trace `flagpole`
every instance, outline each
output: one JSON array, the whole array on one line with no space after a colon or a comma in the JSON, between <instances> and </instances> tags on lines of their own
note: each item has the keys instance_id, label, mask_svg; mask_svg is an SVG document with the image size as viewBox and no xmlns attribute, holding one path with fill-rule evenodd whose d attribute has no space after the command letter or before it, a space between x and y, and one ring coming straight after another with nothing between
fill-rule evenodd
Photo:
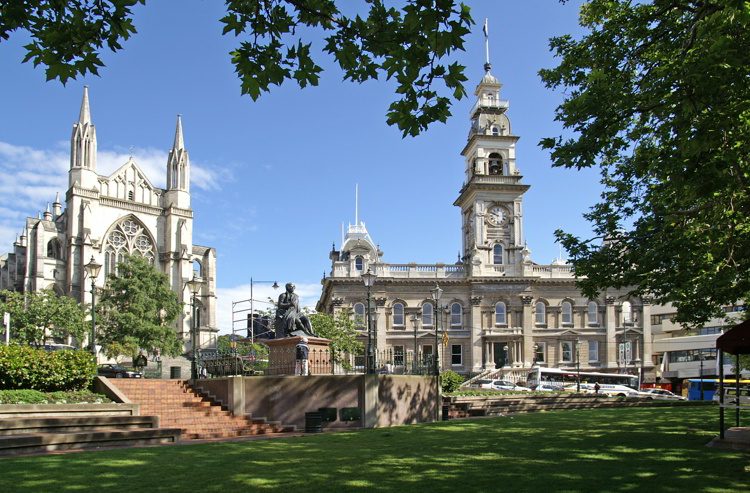
<instances>
[{"instance_id":1,"label":"flagpole","mask_svg":"<svg viewBox=\"0 0 750 493\"><path fill-rule=\"evenodd\" d=\"M486 62L487 67L488 66L490 62L489 51L488 30L488 20L486 17L483 28L483 31L485 39Z\"/></svg>"}]
</instances>

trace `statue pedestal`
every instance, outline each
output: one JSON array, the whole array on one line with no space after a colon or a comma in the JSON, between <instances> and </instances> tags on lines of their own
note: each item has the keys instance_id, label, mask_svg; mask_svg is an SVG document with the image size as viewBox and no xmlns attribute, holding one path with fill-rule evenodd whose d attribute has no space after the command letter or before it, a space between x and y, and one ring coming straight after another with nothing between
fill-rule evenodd
<instances>
[{"instance_id":1,"label":"statue pedestal","mask_svg":"<svg viewBox=\"0 0 750 493\"><path fill-rule=\"evenodd\" d=\"M302 338L298 336L279 339L272 339L263 342L269 347L269 365L267 375L296 375L296 346ZM313 375L328 374L333 374L333 365L331 355L329 339L308 336L308 341L309 353L308 362L309 374Z\"/></svg>"}]
</instances>

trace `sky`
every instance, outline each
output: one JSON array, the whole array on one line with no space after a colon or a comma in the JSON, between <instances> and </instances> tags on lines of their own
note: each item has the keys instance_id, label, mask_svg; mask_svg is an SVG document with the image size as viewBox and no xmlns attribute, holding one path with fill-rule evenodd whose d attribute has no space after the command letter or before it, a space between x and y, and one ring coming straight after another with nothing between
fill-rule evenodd
<instances>
[{"instance_id":1,"label":"sky","mask_svg":"<svg viewBox=\"0 0 750 493\"><path fill-rule=\"evenodd\" d=\"M231 302L249 299L251 278L256 300L279 296L266 281L294 282L303 303L313 307L319 296L322 276L330 272L329 250L341 244L341 227L355 221L355 185L359 187L359 216L389 263L453 263L461 247L460 212L453 204L464 180L464 161L460 153L466 142L474 89L483 74L485 51L482 23L488 17L492 72L502 83L501 97L510 101L509 115L513 133L518 136L517 163L526 184L531 186L524 199L524 233L534 261L545 265L562 254L552 235L557 228L584 236L591 230L581 216L597 200L600 189L596 172L552 169L549 153L538 148L539 140L562 132L553 115L563 93L543 87L537 70L556 65L547 45L549 37L581 32L577 22L579 1L562 4L556 0L467 0L476 23L456 61L466 66L468 98L455 102L446 124L436 123L420 136L403 138L399 130L386 124L386 110L395 97L392 84L382 80L358 84L343 81L341 72L322 54L323 75L318 86L301 89L289 81L255 101L243 95L228 54L240 41L221 34L224 3L206 0L164 0L134 9L137 32L118 53L104 53L99 76L82 77L68 83L46 82L43 68L23 63L25 34L14 34L0 49L0 252L9 251L27 216L35 216L67 189L70 129L78 116L84 84L89 86L92 119L98 132L98 173L107 176L132 156L156 187L165 187L167 154L173 141L177 114L182 115L186 148L191 158L194 243L217 248L217 316L221 332L231 331Z\"/></svg>"}]
</instances>

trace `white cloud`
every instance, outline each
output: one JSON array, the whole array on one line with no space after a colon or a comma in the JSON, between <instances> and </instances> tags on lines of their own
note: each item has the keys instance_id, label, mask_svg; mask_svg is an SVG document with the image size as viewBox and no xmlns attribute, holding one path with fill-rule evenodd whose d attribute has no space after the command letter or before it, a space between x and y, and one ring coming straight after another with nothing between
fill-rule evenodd
<instances>
[{"instance_id":1,"label":"white cloud","mask_svg":"<svg viewBox=\"0 0 750 493\"><path fill-rule=\"evenodd\" d=\"M68 143L60 142L48 149L38 149L0 141L0 169L3 179L0 183L0 254L10 250L15 237L25 227L25 217L35 217L46 209L47 204L54 201L56 193L60 192L60 201L64 202L64 194L68 187L69 150ZM164 188L166 181L166 166L168 153L161 149L147 148L133 148L132 151L116 150L99 150L97 156L97 172L101 175L108 176L125 163L131 155L155 187ZM204 165L191 160L191 186L195 189L215 191L220 189L220 183L230 177L229 172L223 168Z\"/></svg>"},{"instance_id":2,"label":"white cloud","mask_svg":"<svg viewBox=\"0 0 750 493\"><path fill-rule=\"evenodd\" d=\"M237 303L234 308L236 312L234 316L234 331L241 331L245 336L246 319L250 309L251 287L249 283L233 287L217 289L217 325L220 330L220 334L227 334L232 332L233 320L233 303ZM257 311L273 308L268 299L277 300L280 294L284 292L285 282L278 281L280 287L274 291L271 283L253 283L253 309ZM296 284L295 293L300 296L300 306L314 309L320 295L321 285L317 284Z\"/></svg>"}]
</instances>

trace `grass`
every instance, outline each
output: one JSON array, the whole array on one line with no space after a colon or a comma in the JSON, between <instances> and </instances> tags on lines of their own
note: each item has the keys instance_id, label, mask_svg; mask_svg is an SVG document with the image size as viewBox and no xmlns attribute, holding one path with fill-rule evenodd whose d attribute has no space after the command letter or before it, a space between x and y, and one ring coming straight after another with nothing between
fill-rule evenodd
<instances>
[{"instance_id":1,"label":"grass","mask_svg":"<svg viewBox=\"0 0 750 493\"><path fill-rule=\"evenodd\" d=\"M750 454L709 448L704 445L716 434L718 415L716 407L661 407L550 412L491 418L257 441L216 442L193 445L114 450L0 460L0 492L146 492L293 491L455 492L486 491L528 492L589 491L709 492L746 491L750 488Z\"/></svg>"}]
</instances>

